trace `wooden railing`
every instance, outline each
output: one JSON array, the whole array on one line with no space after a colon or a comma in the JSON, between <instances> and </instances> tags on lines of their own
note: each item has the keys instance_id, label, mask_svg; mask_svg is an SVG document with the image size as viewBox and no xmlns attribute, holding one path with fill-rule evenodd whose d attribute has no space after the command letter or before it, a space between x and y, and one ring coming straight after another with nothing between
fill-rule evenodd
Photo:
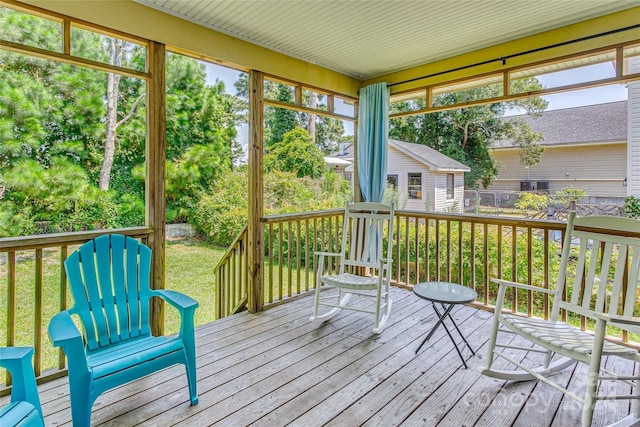
<instances>
[{"instance_id":1,"label":"wooden railing","mask_svg":"<svg viewBox=\"0 0 640 427\"><path fill-rule=\"evenodd\" d=\"M394 230L392 280L396 286L408 288L419 282L438 280L456 282L475 289L478 293L478 298L474 305L483 309L492 310L498 290L490 279L496 277L547 288L554 285L560 262L561 245L566 223L561 221L538 220L430 212L396 211L396 221ZM343 210L325 211L269 216L264 218L265 266L263 279L266 305L277 303L315 288L315 253L319 251L338 252L341 238ZM246 260L242 256L228 255L217 268L218 293L225 296L234 295L236 299L226 300L225 307L240 307L242 300L246 298L246 282L239 284L233 281L228 273L219 273L223 269L236 272L235 276L246 281L246 273L240 273ZM548 318L551 310L551 302L546 294L541 296L528 291L512 290L505 307L515 313ZM243 248L242 237L234 241L234 248ZM621 340L628 341L624 334Z\"/></svg>"},{"instance_id":2,"label":"wooden railing","mask_svg":"<svg viewBox=\"0 0 640 427\"><path fill-rule=\"evenodd\" d=\"M99 231L65 233L0 239L0 274L0 280L6 277L0 288L5 290L0 293L0 315L6 316L6 330L0 330L0 345L12 346L17 345L33 346L35 350L34 369L39 381L51 379L64 375L66 371L64 353L55 350L48 340L46 327L54 314L67 308L71 298L68 289L63 262L76 246L107 232L103 230ZM108 230L141 239L146 244L152 228L144 227ZM57 360L56 366L43 366L43 360ZM45 309L51 305L51 301L56 301L56 308L53 313ZM4 384L9 385L8 374Z\"/></svg>"},{"instance_id":3,"label":"wooden railing","mask_svg":"<svg viewBox=\"0 0 640 427\"><path fill-rule=\"evenodd\" d=\"M241 232L231 244L214 269L215 273L215 284L216 312L217 318L225 317L238 312L244 309L247 303L248 270L246 246L247 232L246 225Z\"/></svg>"},{"instance_id":4,"label":"wooden railing","mask_svg":"<svg viewBox=\"0 0 640 427\"><path fill-rule=\"evenodd\" d=\"M431 280L453 281L474 288L478 293L477 307L491 310L495 300L496 290L489 280L493 277L500 277L543 287L551 286L558 269L560 249L565 223L561 222L455 214L396 211L393 248L393 281L396 286L409 288L416 283ZM55 312L66 309L70 298L62 263L75 246L106 232L96 231L0 239L0 282L0 316L6 316L6 330L0 330L0 345L32 345L36 351L34 365L38 379L50 379L65 373L64 356L52 347L46 337L46 326ZM338 252L341 240L343 209L323 211L269 216L263 218L265 250L265 264L263 279L266 305L272 305L315 289L316 253L320 251ZM246 229L238 237L215 269L216 307L221 318L244 308L247 297ZM508 309L521 314L548 317L550 310L550 300L525 292L510 293ZM152 231L149 227L108 231L118 232L147 241ZM56 366L42 366L42 360L57 360ZM55 310L44 310L55 300Z\"/></svg>"},{"instance_id":5,"label":"wooden railing","mask_svg":"<svg viewBox=\"0 0 640 427\"><path fill-rule=\"evenodd\" d=\"M559 267L559 253L566 223L558 221L548 221L456 214L397 212L394 254L395 258L393 276L397 285L407 286L426 281L451 281L473 288L479 293L475 306L491 310L495 300L497 289L489 279L497 277L548 288ZM547 318L550 311L550 303L547 296L537 301L530 292L513 292L508 305L513 312Z\"/></svg>"},{"instance_id":6,"label":"wooden railing","mask_svg":"<svg viewBox=\"0 0 640 427\"><path fill-rule=\"evenodd\" d=\"M499 277L547 287L559 265L560 244L565 226L565 222L426 212L396 211L396 221L394 234L393 279L395 285L409 288L415 283L432 280L452 281L474 288L479 294L477 305L490 309L495 299L495 291L489 278ZM265 266L263 279L266 305L301 294L315 288L315 253L319 251L338 251L341 239L343 210L336 210L268 216L264 218ZM241 303L246 297L246 257L244 253L243 234L234 243L231 249L216 268L218 291L224 307L241 307ZM513 292L510 307L515 312L546 317L549 312L549 299L535 300L530 293L524 294ZM234 310L222 310L218 313L229 314Z\"/></svg>"}]
</instances>

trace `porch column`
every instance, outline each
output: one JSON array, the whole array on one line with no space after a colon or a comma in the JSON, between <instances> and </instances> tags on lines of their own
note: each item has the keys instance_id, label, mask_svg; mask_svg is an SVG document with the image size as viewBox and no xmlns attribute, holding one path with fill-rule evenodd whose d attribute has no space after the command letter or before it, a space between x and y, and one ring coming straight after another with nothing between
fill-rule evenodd
<instances>
[{"instance_id":1,"label":"porch column","mask_svg":"<svg viewBox=\"0 0 640 427\"><path fill-rule=\"evenodd\" d=\"M628 103L627 108L628 112L627 151L627 196L633 196L640 197L640 81L628 82ZM636 73L640 73L640 57L637 56L628 58L628 72L631 74Z\"/></svg>"},{"instance_id":2,"label":"porch column","mask_svg":"<svg viewBox=\"0 0 640 427\"><path fill-rule=\"evenodd\" d=\"M146 99L147 115L146 172L145 201L145 224L153 229L147 245L152 249L151 289L164 289L165 285L166 191L165 183L166 167L165 161L166 145L166 124L165 117L166 109L165 50L165 45L152 41L149 46L148 53L148 61L151 78L147 85L147 94ZM150 322L153 335L162 335L164 331L164 304L159 298L153 298L150 309Z\"/></svg>"},{"instance_id":3,"label":"porch column","mask_svg":"<svg viewBox=\"0 0 640 427\"><path fill-rule=\"evenodd\" d=\"M354 114L356 118L354 125L353 154L354 152L352 176L353 202L360 202L364 201L360 184L359 178L359 174L357 157L356 153L358 152L358 135L357 131L358 125L358 117L359 103L355 101L354 106Z\"/></svg>"},{"instance_id":4,"label":"porch column","mask_svg":"<svg viewBox=\"0 0 640 427\"><path fill-rule=\"evenodd\" d=\"M248 231L247 235L248 297L247 305L249 311L253 313L262 311L264 303L263 278L264 260L264 251L263 228L261 221L263 214L263 120L264 112L263 97L264 93L263 72L252 70L249 74L249 139L248 162L249 175L248 180Z\"/></svg>"}]
</instances>

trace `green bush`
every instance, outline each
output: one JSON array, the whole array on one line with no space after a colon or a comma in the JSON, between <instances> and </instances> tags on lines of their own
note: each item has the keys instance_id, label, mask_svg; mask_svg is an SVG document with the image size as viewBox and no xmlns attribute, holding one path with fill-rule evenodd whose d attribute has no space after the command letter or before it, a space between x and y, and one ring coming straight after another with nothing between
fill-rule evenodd
<instances>
[{"instance_id":1,"label":"green bush","mask_svg":"<svg viewBox=\"0 0 640 427\"><path fill-rule=\"evenodd\" d=\"M248 203L246 191L248 179L246 171L228 173L218 179L210 193L200 195L189 221L195 228L212 242L221 246L228 246L240 232L247 222Z\"/></svg>"},{"instance_id":2,"label":"green bush","mask_svg":"<svg viewBox=\"0 0 640 427\"><path fill-rule=\"evenodd\" d=\"M518 195L518 199L515 203L515 208L522 210L534 210L543 211L547 209L548 197L546 194L541 194L530 192L522 192Z\"/></svg>"},{"instance_id":3,"label":"green bush","mask_svg":"<svg viewBox=\"0 0 640 427\"><path fill-rule=\"evenodd\" d=\"M298 178L295 173L273 170L264 176L264 199L265 215L322 210L344 206L350 195L348 184L343 178L330 174L317 180L307 177ZM189 220L196 229L217 245L228 246L240 232L247 222L248 206L247 194L248 178L246 170L226 174L219 179L209 193L200 195L193 214ZM288 245L283 240L283 245Z\"/></svg>"},{"instance_id":4,"label":"green bush","mask_svg":"<svg viewBox=\"0 0 640 427\"><path fill-rule=\"evenodd\" d=\"M640 219L640 197L628 196L624 201L624 215L629 218Z\"/></svg>"},{"instance_id":5,"label":"green bush","mask_svg":"<svg viewBox=\"0 0 640 427\"><path fill-rule=\"evenodd\" d=\"M562 190L553 193L550 197L550 201L556 205L565 206L569 205L572 202L579 202L587 196L587 192L583 189L574 187L568 187Z\"/></svg>"}]
</instances>

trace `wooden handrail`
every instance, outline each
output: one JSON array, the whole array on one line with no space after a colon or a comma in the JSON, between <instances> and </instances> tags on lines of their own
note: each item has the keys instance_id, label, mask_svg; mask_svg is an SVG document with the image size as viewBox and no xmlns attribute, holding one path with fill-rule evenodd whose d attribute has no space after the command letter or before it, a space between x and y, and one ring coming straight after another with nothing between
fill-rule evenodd
<instances>
[{"instance_id":1,"label":"wooden handrail","mask_svg":"<svg viewBox=\"0 0 640 427\"><path fill-rule=\"evenodd\" d=\"M153 229L149 227L131 227L131 228L85 231L35 235L23 237L16 237L0 238L0 252L7 252L52 247L58 247L64 245L71 245L80 244L106 233L116 233L125 235L136 238L145 238L153 233Z\"/></svg>"}]
</instances>

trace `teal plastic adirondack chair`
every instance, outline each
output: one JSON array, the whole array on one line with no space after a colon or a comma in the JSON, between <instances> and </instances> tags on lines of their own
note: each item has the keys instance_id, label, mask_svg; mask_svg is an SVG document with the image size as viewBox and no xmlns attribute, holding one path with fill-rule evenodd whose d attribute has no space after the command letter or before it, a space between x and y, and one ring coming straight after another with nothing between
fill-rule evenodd
<instances>
[{"instance_id":1,"label":"teal plastic adirondack chair","mask_svg":"<svg viewBox=\"0 0 640 427\"><path fill-rule=\"evenodd\" d=\"M72 417L74 426L90 426L91 409L94 402L101 393L175 364L185 364L191 405L197 404L194 322L194 314L198 304L195 300L178 292L167 290L151 290L149 286L152 249L132 238L117 234L99 236L84 244L68 257L64 263L75 302L73 307L54 316L49 325L49 335L54 345L62 347L68 359L68 364ZM182 319L179 335L154 337L150 332L149 319L149 300L153 296L161 298L179 310ZM72 320L72 315L77 315L83 327L82 335Z\"/></svg>"},{"instance_id":2,"label":"teal plastic adirondack chair","mask_svg":"<svg viewBox=\"0 0 640 427\"><path fill-rule=\"evenodd\" d=\"M4 427L19 426L24 427L28 426L39 427L44 425L41 407L37 389L35 376L31 362L34 351L32 347L5 347L0 349L0 365L10 372L12 380L12 391L10 404L0 409L0 426Z\"/></svg>"}]
</instances>

